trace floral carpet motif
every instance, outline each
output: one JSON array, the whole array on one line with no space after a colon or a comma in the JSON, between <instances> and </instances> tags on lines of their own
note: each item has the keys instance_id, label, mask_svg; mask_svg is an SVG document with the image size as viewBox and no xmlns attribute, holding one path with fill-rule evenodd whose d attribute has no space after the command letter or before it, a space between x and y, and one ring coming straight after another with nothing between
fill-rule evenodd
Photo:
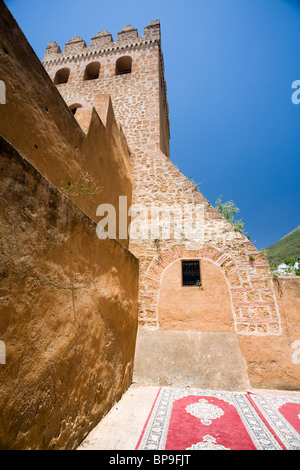
<instances>
[{"instance_id":1,"label":"floral carpet motif","mask_svg":"<svg viewBox=\"0 0 300 470\"><path fill-rule=\"evenodd\" d=\"M300 449L299 430L300 432L300 400L281 397L269 397L240 392L233 392L187 389L163 387L159 391L150 414L136 448L140 450L271 450Z\"/></svg>"}]
</instances>

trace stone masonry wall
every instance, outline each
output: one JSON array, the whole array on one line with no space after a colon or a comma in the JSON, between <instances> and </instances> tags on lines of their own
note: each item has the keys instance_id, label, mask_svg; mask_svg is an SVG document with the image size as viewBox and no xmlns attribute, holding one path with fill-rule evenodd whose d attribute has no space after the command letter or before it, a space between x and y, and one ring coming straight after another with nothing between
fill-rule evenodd
<instances>
[{"instance_id":1,"label":"stone masonry wall","mask_svg":"<svg viewBox=\"0 0 300 470\"><path fill-rule=\"evenodd\" d=\"M239 345L251 386L257 388L297 390L300 386L300 367L297 311L299 283L288 283L282 288L283 294L279 296L266 259L242 233L235 232L232 226L227 222L165 156L161 152L143 157L133 165L134 202L150 208L151 204L171 206L176 202L181 206L190 203L203 205L204 211L203 237L201 243L191 243L187 240L171 238L167 240L151 238L130 241L130 250L139 258L140 270L139 295L139 325L143 327L154 337L161 325L160 296L164 273L172 263L184 259L198 259L203 262L210 262L219 270L226 282L229 294L233 330L237 336ZM174 297L170 296L170 316L166 319L166 299L164 299L164 324L167 320L172 329L171 319L178 314L177 307L173 302ZM218 326L215 319L205 325L205 331L217 336L227 325ZM140 342L136 354L136 363L140 364L144 349ZM181 345L181 352L191 359L188 342ZM189 311L189 303L200 299L191 297L185 307ZM203 374L208 372L200 361L197 368L204 367ZM232 375L236 374L234 381L240 372L232 370ZM223 300L225 306L228 297L226 293ZM215 311L212 302L211 307L212 316ZM200 316L201 332L204 325ZM196 309L198 305L192 304L191 309ZM222 388L226 381L217 384ZM208 302L205 307L208 311L210 307ZM203 278L203 289L207 288ZM201 316L201 307L197 313ZM189 337L187 331L186 342Z\"/></svg>"},{"instance_id":2,"label":"stone masonry wall","mask_svg":"<svg viewBox=\"0 0 300 470\"><path fill-rule=\"evenodd\" d=\"M224 274L231 293L232 311L236 331L241 334L281 334L280 319L268 263L248 239L241 233L234 231L233 227L222 217L218 213L193 185L162 153L143 158L135 167L133 164L134 202L150 208L151 204L170 206L177 204L182 207L186 204L198 204L203 207L203 237L196 247L187 240L170 239L157 241L153 239L130 240L130 250L140 259L140 323L157 328L157 300L162 272L173 261L177 259L200 258L207 259L218 265Z\"/></svg>"},{"instance_id":3,"label":"stone masonry wall","mask_svg":"<svg viewBox=\"0 0 300 470\"><path fill-rule=\"evenodd\" d=\"M132 205L136 210L131 227L129 248L139 260L140 271L139 294L139 325L154 332L160 328L159 317L159 303L163 274L172 263L184 259L197 259L214 264L225 280L228 288L233 330L238 337L251 383L255 386L293 388L299 387L299 376L297 367L291 362L292 352L285 320L280 311L268 262L249 240L243 234L238 232L220 215L197 189L169 160L169 134L168 111L159 23L153 21L145 30L144 36L140 37L135 29L129 26L124 28L114 43L108 31L99 32L92 40L89 47L78 37L68 43L62 53L56 43L49 43L43 64L53 80L59 68L70 67L69 82L56 86L69 106L77 102L84 107L93 103L99 92L111 95L116 115L124 131L131 153L130 157L133 186ZM164 205L171 210L176 206L197 205L202 218L201 228L193 241L173 233L168 238L161 237L164 226L162 219L156 219L154 233L148 226L153 206L162 209ZM116 76L115 71L116 60L125 54L132 57L132 73ZM83 80L85 66L94 60L99 60L101 64L99 79L87 81ZM176 211L171 217L173 232L184 221L189 221L188 215L181 218ZM138 360L143 352L142 346L138 353ZM192 215L193 223L198 215ZM136 231L143 235L136 237Z\"/></svg>"},{"instance_id":4,"label":"stone masonry wall","mask_svg":"<svg viewBox=\"0 0 300 470\"><path fill-rule=\"evenodd\" d=\"M183 236L179 239L159 240L160 236L154 237L148 236L137 240L131 237L130 250L140 259L140 323L157 329L157 297L159 290L159 275L155 282L156 266L166 255L168 249L172 248L173 257L180 257L177 253L182 251L182 257L206 257L215 262L224 270L231 294L232 313L236 331L241 334L280 334L280 317L271 281L268 263L244 235L234 231L232 226L225 221L196 189L194 185L170 162L167 151L163 154L162 147L166 148L169 135L165 130L168 125L168 116L163 61L160 44L160 22L153 22L146 27L144 36L139 37L136 29L129 26L123 28L116 42L112 41L111 35L104 30L91 40L90 48L80 37L72 38L61 53L56 43L49 43L44 58L43 64L53 80L57 71L65 66L71 70L68 82L57 86L68 105L79 103L84 107L92 104L100 92L110 94L117 118L123 127L131 152L131 168L133 184L133 204L140 204L145 208L150 208L151 204L172 206L176 204L182 207L186 204L200 204L203 211L202 233L197 242L197 250L185 249L187 241ZM117 58L129 54L132 58L132 72L118 76L114 74ZM83 80L86 64L97 60L101 61L99 78L94 80ZM162 261L164 267L168 261ZM179 223L175 216L174 223Z\"/></svg>"}]
</instances>

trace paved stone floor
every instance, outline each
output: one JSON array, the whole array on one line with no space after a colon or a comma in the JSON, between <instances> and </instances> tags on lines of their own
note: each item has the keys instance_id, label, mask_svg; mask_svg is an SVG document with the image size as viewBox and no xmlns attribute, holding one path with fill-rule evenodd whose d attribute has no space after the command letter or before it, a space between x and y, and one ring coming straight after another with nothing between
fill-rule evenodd
<instances>
[{"instance_id":1,"label":"paved stone floor","mask_svg":"<svg viewBox=\"0 0 300 470\"><path fill-rule=\"evenodd\" d=\"M91 432L79 447L78 450L134 450L136 446L155 399L159 390L159 386L144 386L133 384L127 391L120 400Z\"/></svg>"},{"instance_id":2,"label":"paved stone floor","mask_svg":"<svg viewBox=\"0 0 300 470\"><path fill-rule=\"evenodd\" d=\"M77 450L134 450L136 446L150 412L155 399L159 390L159 386L151 386L136 384L133 383L118 403L114 405L110 411L103 419L90 433L78 448ZM300 398L300 392L294 392L267 390L262 390L250 389L253 393L290 396Z\"/></svg>"}]
</instances>

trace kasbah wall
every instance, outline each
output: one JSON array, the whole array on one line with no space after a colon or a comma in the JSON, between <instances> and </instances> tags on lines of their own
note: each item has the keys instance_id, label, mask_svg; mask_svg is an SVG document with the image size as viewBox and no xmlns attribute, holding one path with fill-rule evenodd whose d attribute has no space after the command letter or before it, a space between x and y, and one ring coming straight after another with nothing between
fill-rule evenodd
<instances>
[{"instance_id":1,"label":"kasbah wall","mask_svg":"<svg viewBox=\"0 0 300 470\"><path fill-rule=\"evenodd\" d=\"M106 97L98 100L98 105L85 113L85 132L80 127L5 5L0 0L0 78L6 85L6 103L0 105L0 280L0 338L6 348L5 365L1 355L0 374L0 449L75 449L91 430L121 397L132 381L138 314L138 260L127 248L128 240L99 240L96 234L96 209L99 201L115 203L119 189L131 199L132 185L128 146L123 133L115 119L110 100ZM65 194L67 183L79 181L100 190L90 198Z\"/></svg>"},{"instance_id":2,"label":"kasbah wall","mask_svg":"<svg viewBox=\"0 0 300 470\"><path fill-rule=\"evenodd\" d=\"M2 172L6 182L2 192L2 206L7 208L1 216L4 246L15 245L13 250L2 250L4 268L2 275L0 338L7 344L7 365L0 365L1 383L2 448L74 448L126 390L132 380L162 384L180 384L232 389L249 387L300 390L299 323L300 300L299 278L273 280L267 262L250 241L223 219L199 191L170 161L169 149L170 127L159 21L152 21L144 30L143 37L132 26L125 26L115 42L108 31L101 31L92 38L89 46L79 37L71 38L62 51L54 41L49 43L41 64L1 0L0 77L7 85L7 103L0 106L0 116ZM97 205L110 202L117 210L119 196L127 196L129 206L133 203L148 208L152 205L199 204L203 210L203 234L191 245L184 236L165 239L151 237L123 239L117 230L116 240L96 238ZM202 286L183 287L181 280L181 260L200 260ZM79 181L84 175L95 190L94 197L80 198L61 191L71 182ZM121 59L124 73L116 74L116 60ZM45 422L54 422L50 429L45 426ZM79 379L83 365L84 380ZM139 321L137 338L137 313Z\"/></svg>"},{"instance_id":3,"label":"kasbah wall","mask_svg":"<svg viewBox=\"0 0 300 470\"><path fill-rule=\"evenodd\" d=\"M218 343L218 332L227 332L238 336L239 347L246 366L251 385L256 387L285 388L297 389L300 384L300 366L295 357L295 343L300 337L300 325L296 314L289 316L290 309L282 303L283 290L273 280L266 260L243 234L234 231L231 225L225 221L187 178L170 162L169 149L170 126L159 21L154 21L144 28L144 36L138 36L138 31L129 25L124 27L115 42L108 31L101 31L92 38L89 46L78 36L71 39L62 51L55 42L49 43L43 60L44 67L54 82L58 70L66 69L70 71L67 83L58 84L57 87L68 105L91 106L99 93L110 94L117 119L122 125L131 153L131 163L133 183L133 203L148 207L152 205L201 204L204 208L204 233L201 244L190 248L184 239L130 239L130 251L139 258L140 268L139 299L139 333L141 340L138 344L136 359L136 368L143 368L143 330L149 339L149 330L153 331L153 339L157 329L172 330L198 330L204 332L216 332L215 347ZM201 259L202 289L181 287L181 259ZM131 57L131 73L116 75L117 62L120 57ZM90 63L99 64L100 70L98 78L86 81L86 68ZM299 313L299 279L294 279L293 306ZM158 355L164 353L160 338L159 344L153 340Z\"/></svg>"}]
</instances>

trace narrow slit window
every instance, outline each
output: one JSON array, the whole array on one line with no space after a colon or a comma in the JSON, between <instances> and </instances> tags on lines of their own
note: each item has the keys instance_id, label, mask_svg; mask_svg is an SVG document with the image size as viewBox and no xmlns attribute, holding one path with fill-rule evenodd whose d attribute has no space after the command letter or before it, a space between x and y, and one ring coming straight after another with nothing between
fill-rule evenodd
<instances>
[{"instance_id":1,"label":"narrow slit window","mask_svg":"<svg viewBox=\"0 0 300 470\"><path fill-rule=\"evenodd\" d=\"M200 269L200 261L198 260L185 260L187 261L182 261L182 282L183 286L200 286L201 284Z\"/></svg>"}]
</instances>

